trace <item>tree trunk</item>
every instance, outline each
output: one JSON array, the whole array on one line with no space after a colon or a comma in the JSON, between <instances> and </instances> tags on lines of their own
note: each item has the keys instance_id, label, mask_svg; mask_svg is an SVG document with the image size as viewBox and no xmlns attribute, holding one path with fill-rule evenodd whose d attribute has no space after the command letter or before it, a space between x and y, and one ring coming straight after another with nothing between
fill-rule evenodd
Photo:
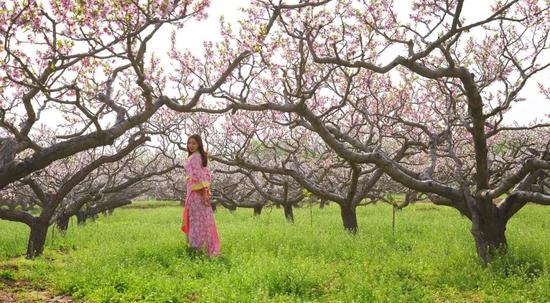
<instances>
[{"instance_id":1,"label":"tree trunk","mask_svg":"<svg viewBox=\"0 0 550 303\"><path fill-rule=\"evenodd\" d=\"M263 207L263 205L257 205L253 207L254 211L254 216L259 216L261 214Z\"/></svg>"},{"instance_id":2,"label":"tree trunk","mask_svg":"<svg viewBox=\"0 0 550 303\"><path fill-rule=\"evenodd\" d=\"M356 208L355 206L347 205L340 205L342 221L343 221L344 228L351 233L354 234L356 233L358 228L357 223Z\"/></svg>"},{"instance_id":3,"label":"tree trunk","mask_svg":"<svg viewBox=\"0 0 550 303\"><path fill-rule=\"evenodd\" d=\"M484 264L487 265L497 255L507 254L507 242L505 233L506 229L506 220L500 217L496 211L494 214L482 216L479 214L473 216L471 232L474 238L478 255Z\"/></svg>"},{"instance_id":4,"label":"tree trunk","mask_svg":"<svg viewBox=\"0 0 550 303\"><path fill-rule=\"evenodd\" d=\"M57 220L56 224L58 228L63 234L66 233L66 232L68 228L70 216L66 215L61 215Z\"/></svg>"},{"instance_id":5,"label":"tree trunk","mask_svg":"<svg viewBox=\"0 0 550 303\"><path fill-rule=\"evenodd\" d=\"M87 219L87 213L83 210L79 210L76 214L77 220L77 224L79 225L84 225Z\"/></svg>"},{"instance_id":6,"label":"tree trunk","mask_svg":"<svg viewBox=\"0 0 550 303\"><path fill-rule=\"evenodd\" d=\"M292 204L286 204L288 205L284 205L284 211L285 217L289 223L294 223L293 209Z\"/></svg>"},{"instance_id":7,"label":"tree trunk","mask_svg":"<svg viewBox=\"0 0 550 303\"><path fill-rule=\"evenodd\" d=\"M320 202L320 208L323 209L325 207L327 200L325 199L321 199Z\"/></svg>"},{"instance_id":8,"label":"tree trunk","mask_svg":"<svg viewBox=\"0 0 550 303\"><path fill-rule=\"evenodd\" d=\"M42 254L49 226L47 221L36 218L31 226L31 230L28 242L26 257L28 259L32 259Z\"/></svg>"}]
</instances>

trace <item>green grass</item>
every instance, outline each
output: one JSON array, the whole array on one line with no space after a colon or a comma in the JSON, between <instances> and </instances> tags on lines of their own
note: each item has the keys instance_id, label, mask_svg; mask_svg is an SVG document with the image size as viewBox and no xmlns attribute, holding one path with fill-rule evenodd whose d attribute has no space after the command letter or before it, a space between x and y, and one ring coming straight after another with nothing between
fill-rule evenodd
<instances>
[{"instance_id":1,"label":"green grass","mask_svg":"<svg viewBox=\"0 0 550 303\"><path fill-rule=\"evenodd\" d=\"M180 225L182 209L175 203L170 206L145 209L118 209L112 216L102 217L81 227L71 225L66 237L50 233L44 255L31 262L20 257L2 263L17 265L17 270L3 269L0 261L0 273L12 279L26 279L60 293L97 302L539 302L550 301L550 237L549 208L529 205L510 221L507 232L511 252L484 269L476 257L469 222L454 210L425 204L408 207L397 214L397 233L392 235L391 224L392 208L386 205L364 206L358 210L359 232L353 237L343 231L338 207L334 204L324 209L313 208L313 226L311 226L309 208L295 210L296 224L285 223L282 209L264 210L260 217L253 217L251 209L241 209L233 213L220 209L216 215L221 241L222 257L211 259L187 251ZM28 229L19 224L0 221L0 260L24 253Z\"/></svg>"},{"instance_id":2,"label":"green grass","mask_svg":"<svg viewBox=\"0 0 550 303\"><path fill-rule=\"evenodd\" d=\"M4 260L7 258L19 255L25 251L30 230L26 225L18 223L4 221L0 219L0 260Z\"/></svg>"}]
</instances>

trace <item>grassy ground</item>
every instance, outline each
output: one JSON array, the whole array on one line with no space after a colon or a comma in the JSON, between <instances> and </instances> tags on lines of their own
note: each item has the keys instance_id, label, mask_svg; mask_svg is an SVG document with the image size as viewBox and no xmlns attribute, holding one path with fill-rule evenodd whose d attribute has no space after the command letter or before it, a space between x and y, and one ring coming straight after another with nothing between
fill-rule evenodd
<instances>
[{"instance_id":1,"label":"grassy ground","mask_svg":"<svg viewBox=\"0 0 550 303\"><path fill-rule=\"evenodd\" d=\"M325 209L313 208L313 226L310 220L310 209L295 210L296 224L286 224L281 209L265 210L260 217L254 218L251 210L244 209L231 213L221 209L216 215L222 246L222 257L211 259L187 251L180 225L182 209L175 203L165 203L163 208L120 208L112 216L102 217L81 227L71 225L66 237L50 233L44 255L32 261L19 257L24 252L28 230L20 224L0 221L0 278L27 281L58 294L69 294L74 297L96 302L383 302L550 302L550 221L550 208L530 206L520 212L510 223L507 231L510 248L509 255L496 261L488 268L482 268L476 256L468 221L453 210L429 205L415 205L398 212L396 235L392 234L391 223L392 209L385 205L368 206L358 209L359 232L354 238L343 231L337 206L333 205Z\"/></svg>"}]
</instances>

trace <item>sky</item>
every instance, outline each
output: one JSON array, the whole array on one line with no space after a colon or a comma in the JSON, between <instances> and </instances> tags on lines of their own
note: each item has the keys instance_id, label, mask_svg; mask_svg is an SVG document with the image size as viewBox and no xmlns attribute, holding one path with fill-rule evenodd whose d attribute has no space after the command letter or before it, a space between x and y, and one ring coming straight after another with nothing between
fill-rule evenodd
<instances>
[{"instance_id":1,"label":"sky","mask_svg":"<svg viewBox=\"0 0 550 303\"><path fill-rule=\"evenodd\" d=\"M195 54L200 55L203 49L203 42L209 40L220 40L219 19L222 14L227 22L231 23L235 31L238 26L237 21L245 15L238 9L250 5L251 1L247 0L211 0L211 6L207 9L209 18L205 21L190 21L183 28L178 30L177 35L178 48L189 49ZM550 102L538 93L537 82L550 81L550 69L547 69L527 84L519 97L524 97L526 101L514 104L513 108L504 117L505 124L517 123L523 125L529 124L536 120L550 122ZM466 18L466 23L477 21L487 17L489 10L489 6L492 1L466 0L462 15ZM170 41L171 27L164 27L158 32L150 43L148 51L162 58L170 49ZM406 17L411 11L411 0L395 0L397 13ZM47 119L40 119L47 125L53 121L59 121L58 117L61 113L47 112ZM287 2L297 2L297 0L287 0Z\"/></svg>"},{"instance_id":2,"label":"sky","mask_svg":"<svg viewBox=\"0 0 550 303\"><path fill-rule=\"evenodd\" d=\"M178 32L178 44L183 48L188 48L197 54L201 53L203 40L216 40L220 38L219 29L219 18L223 14L226 21L232 23L234 28L238 27L236 21L244 15L239 10L240 7L250 5L251 1L247 0L211 0L211 5L208 10L209 17L206 22L190 22ZM550 70L548 69L540 74L527 84L520 96L526 98L525 102L516 103L506 116L504 120L506 124L511 124L515 122L522 124L527 124L537 119L550 122L550 102L538 93L537 82L550 81ZM490 5L493 1L466 0L464 6L462 15L468 23L481 20L487 17L490 10ZM154 38L158 40L154 43L156 51L162 52L163 49L169 50L170 44L170 32L167 27L164 32L161 32ZM395 7L399 9L398 14L406 17L411 11L411 0L396 0ZM296 1L286 1L289 2L298 2Z\"/></svg>"}]
</instances>

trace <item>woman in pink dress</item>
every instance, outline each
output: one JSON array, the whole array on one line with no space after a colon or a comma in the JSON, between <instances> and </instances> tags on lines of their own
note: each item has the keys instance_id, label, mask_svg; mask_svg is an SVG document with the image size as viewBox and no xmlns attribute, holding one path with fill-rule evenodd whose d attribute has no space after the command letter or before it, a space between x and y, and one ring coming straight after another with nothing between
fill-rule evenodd
<instances>
[{"instance_id":1,"label":"woman in pink dress","mask_svg":"<svg viewBox=\"0 0 550 303\"><path fill-rule=\"evenodd\" d=\"M187 242L190 248L195 249L203 249L208 256L216 256L220 254L220 242L210 202L210 185L212 178L210 171L207 166L207 154L204 150L202 140L199 135L192 135L187 140L188 157L185 162L184 166L186 178L186 193L185 206L183 214L182 230L187 236Z\"/></svg>"}]
</instances>

